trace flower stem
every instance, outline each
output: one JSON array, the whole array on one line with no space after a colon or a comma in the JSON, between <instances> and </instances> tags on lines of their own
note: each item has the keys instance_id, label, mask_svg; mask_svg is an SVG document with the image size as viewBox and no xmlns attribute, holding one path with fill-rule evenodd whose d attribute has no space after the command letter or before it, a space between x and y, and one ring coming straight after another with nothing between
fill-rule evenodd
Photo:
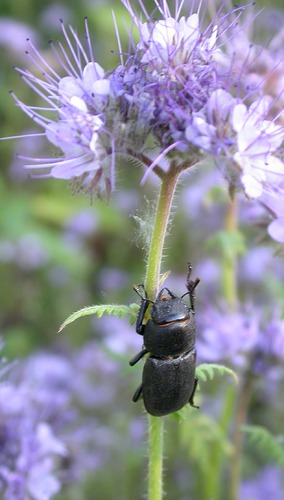
<instances>
[{"instance_id":1,"label":"flower stem","mask_svg":"<svg viewBox=\"0 0 284 500\"><path fill-rule=\"evenodd\" d=\"M150 415L148 416L149 432L148 436L149 440L149 485L148 496L149 500L161 500L163 495L163 425L163 417L154 417Z\"/></svg>"},{"instance_id":2,"label":"flower stem","mask_svg":"<svg viewBox=\"0 0 284 500\"><path fill-rule=\"evenodd\" d=\"M156 297L159 286L160 272L164 243L166 234L175 190L179 173L174 168L169 170L166 176L162 177L154 224L148 256L145 280L145 286L149 296L153 299Z\"/></svg>"},{"instance_id":3,"label":"flower stem","mask_svg":"<svg viewBox=\"0 0 284 500\"><path fill-rule=\"evenodd\" d=\"M241 428L245 421L249 402L251 381L248 373L241 375L242 379L236 404L231 406L231 410L235 414L232 440L233 448L233 453L230 462L230 485L229 500L236 500L239 496L239 487L241 479L241 464L242 442L242 433ZM223 269L223 293L228 305L232 312L236 311L238 299L237 282L237 266L238 250L233 249L228 258L224 258ZM236 232L238 228L238 213L236 201L233 192L229 203L225 221L225 228L227 232ZM231 393L233 389L228 389L228 394L231 400Z\"/></svg>"},{"instance_id":4,"label":"flower stem","mask_svg":"<svg viewBox=\"0 0 284 500\"><path fill-rule=\"evenodd\" d=\"M167 231L173 198L178 179L179 171L172 165L167 174L161 177L161 183L154 224L150 246L148 256L145 280L145 287L149 296L152 300L156 297L159 287L161 263L165 238ZM162 477L163 471L163 418L150 416L149 414L149 481L148 500L161 500L163 493Z\"/></svg>"},{"instance_id":5,"label":"flower stem","mask_svg":"<svg viewBox=\"0 0 284 500\"><path fill-rule=\"evenodd\" d=\"M237 251L232 250L229 255L224 256L223 263L223 293L226 300L231 310L233 311L236 309L237 301ZM237 231L238 223L238 219L237 206L235 198L232 193L232 197L229 202L225 220L225 229L228 233L232 233Z\"/></svg>"},{"instance_id":6,"label":"flower stem","mask_svg":"<svg viewBox=\"0 0 284 500\"><path fill-rule=\"evenodd\" d=\"M233 455L231 460L230 481L230 500L235 500L239 498L239 488L241 480L241 458L243 441L242 426L245 422L247 417L247 412L251 395L252 377L249 369L247 372L242 377L235 413L235 419L233 433Z\"/></svg>"}]
</instances>

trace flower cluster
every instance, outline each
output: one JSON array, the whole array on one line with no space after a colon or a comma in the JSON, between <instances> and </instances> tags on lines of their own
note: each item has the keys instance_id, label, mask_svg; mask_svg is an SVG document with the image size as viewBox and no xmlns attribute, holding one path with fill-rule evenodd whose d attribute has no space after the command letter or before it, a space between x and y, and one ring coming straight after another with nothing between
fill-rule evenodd
<instances>
[{"instance_id":1,"label":"flower cluster","mask_svg":"<svg viewBox=\"0 0 284 500\"><path fill-rule=\"evenodd\" d=\"M40 407L36 391L31 394L29 386L24 382L16 387L11 381L0 384L1 402L0 412L1 418L0 490L6 499L17 498L31 498L36 499L49 498L60 490L60 483L55 475L56 459L67 455L67 451L64 444L55 435L51 423L40 415Z\"/></svg>"},{"instance_id":2,"label":"flower cluster","mask_svg":"<svg viewBox=\"0 0 284 500\"><path fill-rule=\"evenodd\" d=\"M249 368L256 374L258 374L260 364L262 373L282 362L284 355L284 323L279 310L275 308L272 319L263 318L263 313L252 305L247 305L246 309L235 312L228 311L226 307L218 309L208 306L206 309L207 312L201 320L202 326L201 330L202 334L198 347L199 360L209 362L217 362L228 360L230 364L244 371ZM254 315L250 314L253 309Z\"/></svg>"},{"instance_id":3,"label":"flower cluster","mask_svg":"<svg viewBox=\"0 0 284 500\"><path fill-rule=\"evenodd\" d=\"M1 442L0 453L0 494L2 499L9 500L18 499L49 500L58 494L62 487L76 481L82 481L91 470L93 475L104 466L114 452L121 453L122 442L117 439L116 431L106 428L105 417L106 407L114 403L119 384L118 363L109 359L97 341L92 341L75 352L63 352L55 354L46 351L36 352L25 360L13 365L5 365L1 361L0 370L1 381L0 386L0 438ZM108 381L116 379L116 383L111 385ZM115 405L119 409L119 400ZM125 437L121 436L121 440L125 442ZM107 414L114 414L108 410Z\"/></svg>"},{"instance_id":4,"label":"flower cluster","mask_svg":"<svg viewBox=\"0 0 284 500\"><path fill-rule=\"evenodd\" d=\"M252 85L252 74L256 74L261 51L252 53L249 41L244 37L245 49L241 54L229 48L238 43L245 30L238 22L245 8L240 6L228 11L222 7L207 26L203 28L202 0L195 12L191 10L186 17L182 15L183 1L176 2L174 16L165 0L162 4L155 0L155 18L148 14L141 0L139 4L145 18L145 23L128 0L122 0L139 34L139 43L132 42L132 50L124 59L121 54L119 66L107 73L94 59L87 23L86 27L87 51L71 26L69 33L62 22L62 29L67 47L51 45L56 58L65 73L62 77L43 58L32 44L29 55L36 67L36 74L18 68L22 77L45 101L50 112L47 116L46 107L38 108L27 105L14 96L17 103L43 130L48 140L62 152L60 157L34 161L26 167L48 171L47 176L75 180L77 186L87 192L109 197L115 183L115 162L118 155L126 155L143 163L147 168L146 175L153 170L161 176L161 169L173 162L182 171L210 156L222 170L229 183L241 189L251 198L258 198L281 180L284 170L281 150L284 134L284 130L276 104L276 97L265 93L266 87L259 82ZM122 55L121 43L118 37L119 51Z\"/></svg>"}]
</instances>

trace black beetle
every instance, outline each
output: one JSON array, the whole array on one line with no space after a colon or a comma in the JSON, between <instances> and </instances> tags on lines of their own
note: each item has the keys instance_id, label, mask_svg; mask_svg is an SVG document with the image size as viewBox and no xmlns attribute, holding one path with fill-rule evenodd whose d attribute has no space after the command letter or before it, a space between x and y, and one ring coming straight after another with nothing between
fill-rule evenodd
<instances>
[{"instance_id":1,"label":"black beetle","mask_svg":"<svg viewBox=\"0 0 284 500\"><path fill-rule=\"evenodd\" d=\"M132 400L136 402L143 397L145 407L148 413L154 416L163 416L179 410L187 403L196 408L194 404L194 397L198 381L195 375L196 353L195 344L194 291L200 280L196 277L195 281L190 279L192 268L189 263L186 285L188 291L181 297L178 297L167 288L162 289L154 302L149 299L143 285L133 287L142 300L136 323L136 332L144 337L144 345L141 351L130 360L129 364L133 367L146 353L150 354L144 365L142 382L135 392ZM150 303L152 303L149 321L145 322L145 314ZM190 306L182 298L186 295L190 296ZM143 289L143 296L139 290Z\"/></svg>"}]
</instances>

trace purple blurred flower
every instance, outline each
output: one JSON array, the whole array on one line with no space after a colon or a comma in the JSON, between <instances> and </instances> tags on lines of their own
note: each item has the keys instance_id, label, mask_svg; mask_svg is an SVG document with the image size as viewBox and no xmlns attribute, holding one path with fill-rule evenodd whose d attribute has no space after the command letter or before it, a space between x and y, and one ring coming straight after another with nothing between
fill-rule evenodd
<instances>
[{"instance_id":1,"label":"purple blurred flower","mask_svg":"<svg viewBox=\"0 0 284 500\"><path fill-rule=\"evenodd\" d=\"M90 210L83 210L74 214L67 220L65 224L64 239L69 246L73 249L81 250L84 242L87 238L94 234L97 229L100 221L98 215L94 211Z\"/></svg>"},{"instance_id":2,"label":"purple blurred flower","mask_svg":"<svg viewBox=\"0 0 284 500\"><path fill-rule=\"evenodd\" d=\"M273 375L273 371L277 364L283 362L284 356L284 321L281 317L281 310L275 306L273 314L268 316L252 304L247 304L246 309L242 311L235 312L231 312L225 307L214 308L211 306L206 306L206 313L197 314L197 328L200 333L197 337L197 349L199 362L229 362L229 364L241 370L245 370L249 367L255 374L261 373L262 377L265 373Z\"/></svg>"},{"instance_id":3,"label":"purple blurred flower","mask_svg":"<svg viewBox=\"0 0 284 500\"><path fill-rule=\"evenodd\" d=\"M242 31L242 37L238 37L232 38L226 47L228 56L231 59L232 69L237 75L241 70L242 74L242 78L239 83L245 92L249 89L253 95L267 95L272 97L270 113L271 116L278 116L278 120L283 124L283 114L282 112L284 103L283 82L284 67L283 34L283 11L270 9L267 4L265 9L257 13L254 24L247 22ZM255 32L257 39L259 33L261 40L267 29L269 32L267 38L270 41L263 46L253 42L252 37L252 32Z\"/></svg>"},{"instance_id":4,"label":"purple blurred flower","mask_svg":"<svg viewBox=\"0 0 284 500\"><path fill-rule=\"evenodd\" d=\"M129 320L126 318L121 319L117 317L111 316L105 316L97 320L95 318L95 323L101 335L103 335L104 343L112 352L122 354L126 354L131 352L140 347L141 347L141 338L137 335L133 335L133 326L129 324Z\"/></svg>"},{"instance_id":5,"label":"purple blurred flower","mask_svg":"<svg viewBox=\"0 0 284 500\"><path fill-rule=\"evenodd\" d=\"M252 316L250 312L242 313L230 313L225 307L219 310L213 308L208 306L204 315L196 319L201 323L198 327L201 333L197 342L198 356L199 361L214 362L222 360L229 360L234 366L245 367L247 355L256 347L258 339L259 329L259 320L256 314Z\"/></svg>"},{"instance_id":6,"label":"purple blurred flower","mask_svg":"<svg viewBox=\"0 0 284 500\"><path fill-rule=\"evenodd\" d=\"M15 498L30 498L38 500L49 499L61 489L60 480L56 476L56 468L58 464L58 459L67 455L67 451L63 442L56 438L51 427L47 423L38 421L39 417L29 412L31 401L26 398L23 404L19 404L19 410L14 409L3 411L4 402L0 410L1 416L1 440L0 465L1 491L5 493L4 498L10 499ZM16 388L12 388L9 392L0 390L1 397L17 397L13 392ZM20 488L21 494L13 496L13 491ZM18 398L23 397L19 393Z\"/></svg>"},{"instance_id":7,"label":"purple blurred flower","mask_svg":"<svg viewBox=\"0 0 284 500\"><path fill-rule=\"evenodd\" d=\"M242 274L240 278L245 287L249 283L258 286L262 286L266 283L267 277L267 273L272 273L283 279L284 277L284 268L282 271L282 259L274 254L273 248L268 246L257 246L250 249L241 259L241 264Z\"/></svg>"},{"instance_id":8,"label":"purple blurred flower","mask_svg":"<svg viewBox=\"0 0 284 500\"><path fill-rule=\"evenodd\" d=\"M268 497L274 500L283 500L284 495L282 479L283 478L283 474L282 470L274 466L268 466L260 472L255 478L245 480L241 485L240 494L240 500L267 500Z\"/></svg>"},{"instance_id":9,"label":"purple blurred flower","mask_svg":"<svg viewBox=\"0 0 284 500\"><path fill-rule=\"evenodd\" d=\"M270 236L275 240L281 243L284 243L284 183L279 183L278 188L277 187L273 190L265 191L259 201L266 207L273 216L274 220L270 223L267 230Z\"/></svg>"},{"instance_id":10,"label":"purple blurred flower","mask_svg":"<svg viewBox=\"0 0 284 500\"><path fill-rule=\"evenodd\" d=\"M275 359L284 360L284 321L281 317L281 314L279 310L276 310L273 316L267 323L262 333L261 340L261 345L263 352Z\"/></svg>"},{"instance_id":11,"label":"purple blurred flower","mask_svg":"<svg viewBox=\"0 0 284 500\"><path fill-rule=\"evenodd\" d=\"M61 484L55 471L61 459L67 456L67 450L65 445L56 434L55 424L60 412L66 408L66 399L56 407L56 388L48 399L42 391L48 387L40 386L39 382L28 369L25 375L22 371L19 382L14 385L13 378L20 369L20 365L10 376L10 381L0 384L0 414L1 418L0 433L0 490L6 500L30 498L36 500L49 499L61 489ZM50 364L49 374L55 366ZM52 376L56 377L54 371Z\"/></svg>"},{"instance_id":12,"label":"purple blurred flower","mask_svg":"<svg viewBox=\"0 0 284 500\"><path fill-rule=\"evenodd\" d=\"M22 41L28 37L33 40L34 44L38 42L38 37L35 31L29 26L19 21L14 20L7 17L0 17L0 45L4 45L10 50L12 50L18 53L22 53L23 44Z\"/></svg>"},{"instance_id":13,"label":"purple blurred flower","mask_svg":"<svg viewBox=\"0 0 284 500\"><path fill-rule=\"evenodd\" d=\"M11 372L7 381L0 384L0 495L6 500L49 500L61 490L62 486L75 481L82 481L88 473L94 474L111 459L114 452L119 455L129 432L129 439L134 431L126 426L124 435L121 434L121 420L118 418L119 433L116 424L120 404L125 405L121 396L121 388L125 382L121 373L119 362L106 351L105 345L93 340L78 351L57 353L37 352L25 360L18 363ZM1 377L7 373L9 367L2 365L0 372ZM140 442L142 438L141 428L135 438ZM116 355L122 353L121 349L112 352ZM134 419L133 426L140 425ZM131 330L133 339L137 337ZM113 417L113 407L117 410ZM116 349L113 343L110 348ZM127 326L123 322L121 328Z\"/></svg>"},{"instance_id":14,"label":"purple blurred flower","mask_svg":"<svg viewBox=\"0 0 284 500\"><path fill-rule=\"evenodd\" d=\"M280 217L271 222L268 227L268 232L271 237L275 240L281 243L284 243L284 217Z\"/></svg>"},{"instance_id":15,"label":"purple blurred flower","mask_svg":"<svg viewBox=\"0 0 284 500\"><path fill-rule=\"evenodd\" d=\"M102 290L107 291L112 291L116 290L118 291L125 287L129 286L129 276L127 272L120 269L110 268L103 268L99 274L99 286Z\"/></svg>"}]
</instances>

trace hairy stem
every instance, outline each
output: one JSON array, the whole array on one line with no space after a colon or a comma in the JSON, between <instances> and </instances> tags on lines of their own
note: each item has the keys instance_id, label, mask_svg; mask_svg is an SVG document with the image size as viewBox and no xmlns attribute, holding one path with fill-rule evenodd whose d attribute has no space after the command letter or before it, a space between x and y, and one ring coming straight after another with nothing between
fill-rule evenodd
<instances>
[{"instance_id":1,"label":"hairy stem","mask_svg":"<svg viewBox=\"0 0 284 500\"><path fill-rule=\"evenodd\" d=\"M149 440L149 461L148 465L149 469L149 475L148 496L149 500L161 500L163 495L163 417L154 417L150 415L148 416L149 424L149 432L148 436Z\"/></svg>"},{"instance_id":2,"label":"hairy stem","mask_svg":"<svg viewBox=\"0 0 284 500\"><path fill-rule=\"evenodd\" d=\"M168 173L161 181L160 191L157 205L155 218L151 241L148 255L145 282L146 289L150 298L155 299L159 287L160 271L165 238L167 232L172 203L175 190L179 173L173 167L172 171L171 168Z\"/></svg>"},{"instance_id":3,"label":"hairy stem","mask_svg":"<svg viewBox=\"0 0 284 500\"><path fill-rule=\"evenodd\" d=\"M179 172L173 166L166 175L162 177L153 230L148 256L145 280L145 286L150 298L155 300L159 287L161 263L165 238L167 231L173 198L178 178ZM149 481L148 500L161 500L163 493L162 477L163 471L163 418L150 416L149 414Z\"/></svg>"}]
</instances>

